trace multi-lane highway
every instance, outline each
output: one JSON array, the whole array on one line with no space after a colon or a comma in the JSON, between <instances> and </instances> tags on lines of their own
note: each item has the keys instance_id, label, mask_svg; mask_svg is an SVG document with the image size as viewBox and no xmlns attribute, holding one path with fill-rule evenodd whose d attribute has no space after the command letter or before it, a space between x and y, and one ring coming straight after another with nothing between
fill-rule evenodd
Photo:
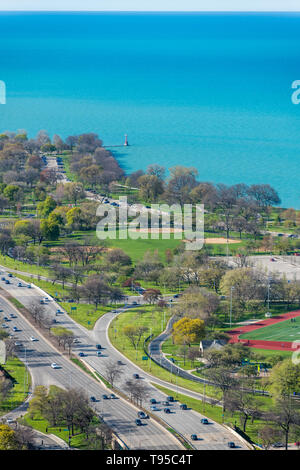
<instances>
[{"instance_id":1,"label":"multi-lane highway","mask_svg":"<svg viewBox=\"0 0 300 470\"><path fill-rule=\"evenodd\" d=\"M35 330L33 326L4 298L0 296L0 307L4 312L0 312L9 318L7 322L9 332L13 334L14 341L21 343L19 356L28 366L32 379L33 387L40 385L56 385L63 388L76 388L85 391L88 397L95 396L97 401L91 404L96 411L127 445L131 449L154 449L169 450L182 448L178 441L167 431L153 420L148 420L144 426L136 426L135 421L137 417L137 409L126 401L120 398L105 400L101 398L103 394L110 394L108 390L61 354ZM33 299L42 299L41 295L35 288L17 287L17 282L14 277L9 285L5 285L7 291L25 305L29 306ZM74 329L80 336L82 341L81 345L82 351L91 347L88 338L80 329ZM65 320L61 323L69 327L74 326L64 313ZM54 317L56 309L54 303L48 306ZM52 363L57 363L59 368L54 370L51 366ZM1 288L4 281L0 281Z\"/></svg>"},{"instance_id":2,"label":"multi-lane highway","mask_svg":"<svg viewBox=\"0 0 300 470\"><path fill-rule=\"evenodd\" d=\"M66 313L55 315L59 307L53 299L44 306L50 314L58 321L60 325L72 330L79 342L74 344L73 351L77 355L80 351L85 355L81 359L96 371L105 377L107 360L122 361L121 369L123 373L116 385L121 391L126 380L133 378L133 374L137 373L147 386L150 398L156 398L158 411L151 411L188 440L192 446L198 449L228 449L228 442L234 440L239 448L248 449L245 444L234 437L231 432L221 425L213 422L207 425L201 423L202 415L191 410L181 410L177 402L169 406L171 414L164 413L162 403L167 398L149 382L155 382L168 387L168 383L159 380L141 370L127 359L110 344L107 333L110 321L122 310L111 312L101 317L96 324L94 330L90 331L74 322ZM71 386L81 388L100 399L95 405L98 411L103 413L105 419L125 442L130 441L130 448L166 449L179 448L179 444L152 420L146 420L147 425L136 427L135 422L137 410L121 399L102 400L102 394L108 392L87 376L61 355L40 336L32 332L32 327L19 316L17 320L22 322L18 336L23 335L28 347L26 354L26 359L32 372L35 385L42 383L46 385L54 383L64 387ZM24 287L18 287L19 280L12 278L10 285L0 280L0 286L27 307L34 301L38 302L45 297L45 293L33 285L31 289L27 288L25 283L21 281ZM96 348L98 342L103 348L103 353L99 358ZM51 368L51 362L56 362L62 368L56 369ZM195 441L191 441L191 434L195 434L200 438ZM149 397L144 405L150 411ZM30 341L30 336L36 337L39 341ZM3 276L7 278L7 272Z\"/></svg>"}]
</instances>

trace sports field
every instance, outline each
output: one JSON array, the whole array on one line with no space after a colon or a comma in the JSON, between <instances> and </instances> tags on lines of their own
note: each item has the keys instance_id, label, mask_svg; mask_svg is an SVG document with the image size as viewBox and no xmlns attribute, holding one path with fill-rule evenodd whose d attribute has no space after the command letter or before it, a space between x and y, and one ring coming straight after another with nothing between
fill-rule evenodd
<instances>
[{"instance_id":1,"label":"sports field","mask_svg":"<svg viewBox=\"0 0 300 470\"><path fill-rule=\"evenodd\" d=\"M292 342L296 340L300 340L300 317L296 317L293 319L291 319L272 324L272 325L262 327L248 332L244 334L240 335L240 339L264 340L267 341L285 341Z\"/></svg>"},{"instance_id":2,"label":"sports field","mask_svg":"<svg viewBox=\"0 0 300 470\"><path fill-rule=\"evenodd\" d=\"M297 310L272 317L228 331L228 334L231 336L230 343L243 343L250 347L261 349L265 349L287 351L292 351L300 347L300 310Z\"/></svg>"}]
</instances>

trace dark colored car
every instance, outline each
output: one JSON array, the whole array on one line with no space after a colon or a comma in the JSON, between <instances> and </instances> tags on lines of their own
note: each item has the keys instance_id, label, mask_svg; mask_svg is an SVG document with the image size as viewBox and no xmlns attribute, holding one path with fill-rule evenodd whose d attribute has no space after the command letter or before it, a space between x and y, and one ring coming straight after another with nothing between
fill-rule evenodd
<instances>
[{"instance_id":1,"label":"dark colored car","mask_svg":"<svg viewBox=\"0 0 300 470\"><path fill-rule=\"evenodd\" d=\"M110 397L112 399L116 399L117 398L115 394L111 394Z\"/></svg>"},{"instance_id":2,"label":"dark colored car","mask_svg":"<svg viewBox=\"0 0 300 470\"><path fill-rule=\"evenodd\" d=\"M109 397L107 395L103 394L102 397L104 399L109 399Z\"/></svg>"},{"instance_id":3,"label":"dark colored car","mask_svg":"<svg viewBox=\"0 0 300 470\"><path fill-rule=\"evenodd\" d=\"M156 402L157 404L156 399L152 398L151 400L150 398L150 403L152 404L156 404Z\"/></svg>"},{"instance_id":4,"label":"dark colored car","mask_svg":"<svg viewBox=\"0 0 300 470\"><path fill-rule=\"evenodd\" d=\"M235 448L235 443L231 441L229 442L228 443L228 447L231 448Z\"/></svg>"},{"instance_id":5,"label":"dark colored car","mask_svg":"<svg viewBox=\"0 0 300 470\"><path fill-rule=\"evenodd\" d=\"M133 378L138 379L139 379L139 374L133 374Z\"/></svg>"},{"instance_id":6,"label":"dark colored car","mask_svg":"<svg viewBox=\"0 0 300 470\"><path fill-rule=\"evenodd\" d=\"M146 419L150 417L144 412L143 411L140 411L136 414L138 414L138 418L145 419Z\"/></svg>"},{"instance_id":7,"label":"dark colored car","mask_svg":"<svg viewBox=\"0 0 300 470\"><path fill-rule=\"evenodd\" d=\"M196 434L192 434L191 436L191 440L196 441L198 439Z\"/></svg>"},{"instance_id":8,"label":"dark colored car","mask_svg":"<svg viewBox=\"0 0 300 470\"><path fill-rule=\"evenodd\" d=\"M135 419L136 425L141 426L142 425L142 421L140 419L136 419L136 421Z\"/></svg>"},{"instance_id":9,"label":"dark colored car","mask_svg":"<svg viewBox=\"0 0 300 470\"><path fill-rule=\"evenodd\" d=\"M96 344L96 349L101 350L101 345L100 344Z\"/></svg>"},{"instance_id":10,"label":"dark colored car","mask_svg":"<svg viewBox=\"0 0 300 470\"><path fill-rule=\"evenodd\" d=\"M82 352L79 352L78 356L83 357L86 355Z\"/></svg>"},{"instance_id":11,"label":"dark colored car","mask_svg":"<svg viewBox=\"0 0 300 470\"><path fill-rule=\"evenodd\" d=\"M96 402L96 398L93 396L91 396L90 399L92 402Z\"/></svg>"},{"instance_id":12,"label":"dark colored car","mask_svg":"<svg viewBox=\"0 0 300 470\"><path fill-rule=\"evenodd\" d=\"M172 402L174 402L174 397L172 396L168 396L167 399L167 401Z\"/></svg>"},{"instance_id":13,"label":"dark colored car","mask_svg":"<svg viewBox=\"0 0 300 470\"><path fill-rule=\"evenodd\" d=\"M185 410L187 410L187 405L185 404L181 404L180 407L180 409Z\"/></svg>"},{"instance_id":14,"label":"dark colored car","mask_svg":"<svg viewBox=\"0 0 300 470\"><path fill-rule=\"evenodd\" d=\"M202 424L209 424L208 420L206 418L202 418L201 421Z\"/></svg>"},{"instance_id":15,"label":"dark colored car","mask_svg":"<svg viewBox=\"0 0 300 470\"><path fill-rule=\"evenodd\" d=\"M164 412L168 414L172 412L171 411L169 408L164 408Z\"/></svg>"}]
</instances>

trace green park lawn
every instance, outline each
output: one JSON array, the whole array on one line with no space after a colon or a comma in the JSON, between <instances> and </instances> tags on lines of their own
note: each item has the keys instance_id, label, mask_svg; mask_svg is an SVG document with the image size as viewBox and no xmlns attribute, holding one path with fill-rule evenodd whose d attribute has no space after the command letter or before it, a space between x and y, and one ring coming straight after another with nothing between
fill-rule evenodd
<instances>
[{"instance_id":1,"label":"green park lawn","mask_svg":"<svg viewBox=\"0 0 300 470\"><path fill-rule=\"evenodd\" d=\"M4 400L0 400L0 416L21 405L27 397L29 388L31 381L30 375L26 369L22 361L15 357L9 357L4 365L2 365L3 369L7 371L9 375L13 378L14 382L13 387L9 393L8 397Z\"/></svg>"}]
</instances>

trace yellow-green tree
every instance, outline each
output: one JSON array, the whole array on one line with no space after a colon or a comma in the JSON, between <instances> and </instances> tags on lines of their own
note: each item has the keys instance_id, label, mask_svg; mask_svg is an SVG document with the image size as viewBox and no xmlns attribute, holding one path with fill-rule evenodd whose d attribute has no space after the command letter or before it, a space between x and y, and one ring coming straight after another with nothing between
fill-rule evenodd
<instances>
[{"instance_id":1,"label":"yellow-green tree","mask_svg":"<svg viewBox=\"0 0 300 470\"><path fill-rule=\"evenodd\" d=\"M185 344L189 346L193 343L200 341L200 339L204 337L205 331L205 326L204 321L198 318L191 319L191 318L184 317L174 323L173 328L173 339L175 344Z\"/></svg>"},{"instance_id":2,"label":"yellow-green tree","mask_svg":"<svg viewBox=\"0 0 300 470\"><path fill-rule=\"evenodd\" d=\"M0 424L0 450L14 450L18 449L18 443L15 437L15 433L9 426L4 424Z\"/></svg>"}]
</instances>

